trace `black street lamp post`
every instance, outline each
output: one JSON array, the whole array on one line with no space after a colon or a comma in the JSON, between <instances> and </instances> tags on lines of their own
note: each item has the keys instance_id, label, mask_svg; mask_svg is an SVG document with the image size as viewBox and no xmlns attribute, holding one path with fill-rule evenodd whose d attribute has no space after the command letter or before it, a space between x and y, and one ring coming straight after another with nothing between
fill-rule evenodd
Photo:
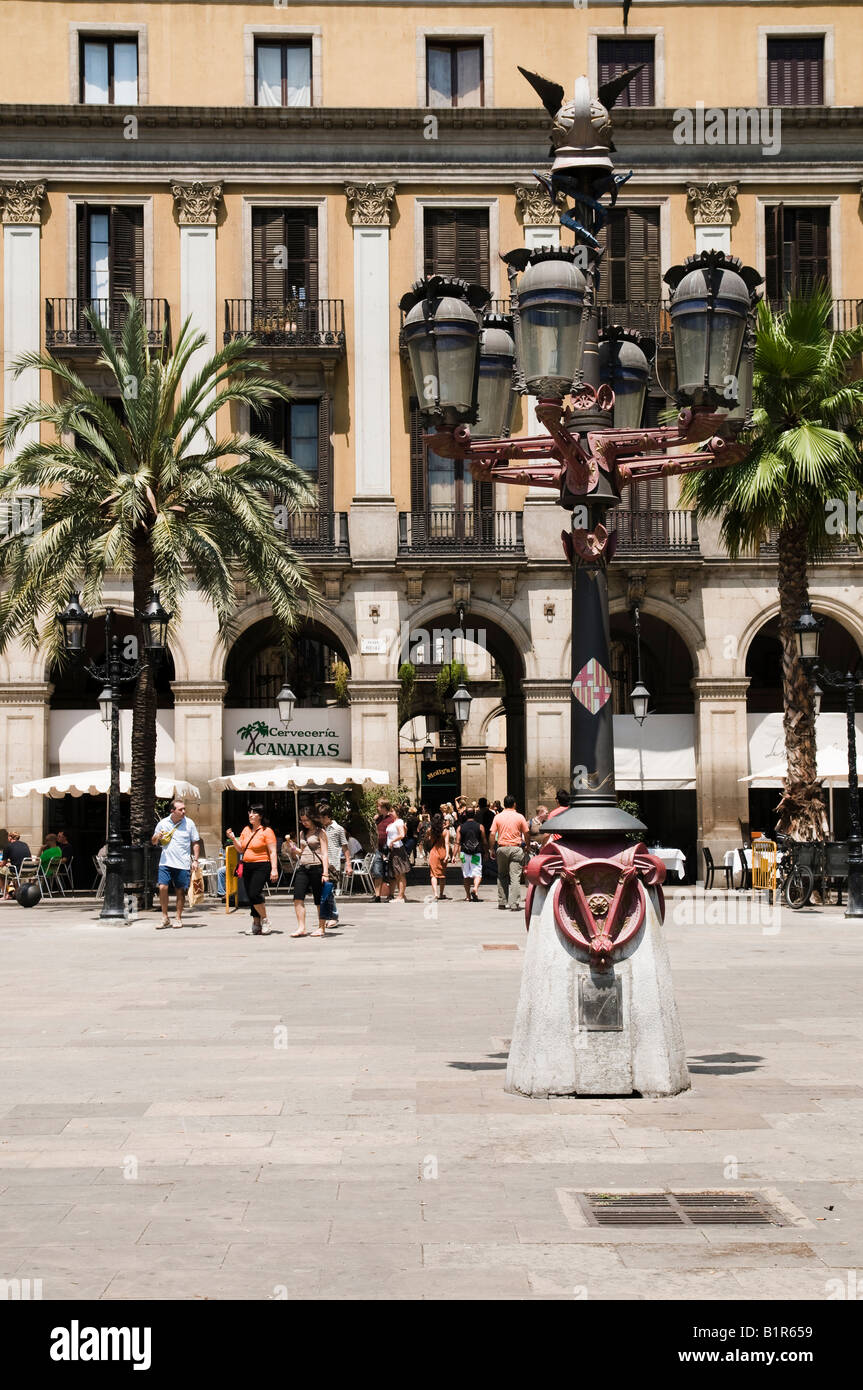
<instances>
[{"instance_id":1,"label":"black street lamp post","mask_svg":"<svg viewBox=\"0 0 863 1390\"><path fill-rule=\"evenodd\" d=\"M826 667L820 657L820 638L825 622L813 614L810 605L806 604L793 628L797 636L799 657L813 684L813 701L820 705L820 689L827 688L844 692L846 705L849 797L848 878L846 918L863 918L863 840L857 767L856 736L856 693L863 685L863 661L859 662L855 670L843 672Z\"/></svg>"},{"instance_id":2,"label":"black street lamp post","mask_svg":"<svg viewBox=\"0 0 863 1390\"><path fill-rule=\"evenodd\" d=\"M86 630L92 618L82 607L77 593L72 596L65 610L56 617L62 630L64 650L74 663L104 685L99 700L103 718L110 728L110 784L108 810L108 840L104 899L100 919L114 921L125 920L125 888L123 847L120 824L120 732L119 705L122 687L134 683L144 669L155 665L165 655L168 625L171 617L160 604L158 592L154 590L144 611L136 616L141 624L145 656L143 660L132 660L123 656L120 636L113 631L114 609L105 609L106 658L101 666L86 659ZM110 709L110 719L104 719Z\"/></svg>"}]
</instances>

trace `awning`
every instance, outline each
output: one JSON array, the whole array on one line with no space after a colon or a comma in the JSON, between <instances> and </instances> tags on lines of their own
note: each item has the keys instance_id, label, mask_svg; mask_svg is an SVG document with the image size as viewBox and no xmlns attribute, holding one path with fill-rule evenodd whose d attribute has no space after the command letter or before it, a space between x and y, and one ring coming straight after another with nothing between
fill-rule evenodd
<instances>
[{"instance_id":1,"label":"awning","mask_svg":"<svg viewBox=\"0 0 863 1390\"><path fill-rule=\"evenodd\" d=\"M100 795L110 793L110 769L104 768L42 779L13 785L12 792L13 797L25 797L32 794L61 798L70 795L77 797L84 795ZM197 786L182 780L157 775L155 787L156 798L183 797L200 800L200 792ZM131 775L129 771L120 771L120 794L129 794L131 787Z\"/></svg>"},{"instance_id":2,"label":"awning","mask_svg":"<svg viewBox=\"0 0 863 1390\"><path fill-rule=\"evenodd\" d=\"M661 715L651 714L640 727L632 715L617 715L613 716L614 742L615 784L617 791L694 790L696 773L694 742L695 727L693 714Z\"/></svg>"},{"instance_id":3,"label":"awning","mask_svg":"<svg viewBox=\"0 0 863 1390\"><path fill-rule=\"evenodd\" d=\"M817 750L817 780L827 785L840 786L848 786L848 758L847 747L832 745ZM784 758L764 766L757 771L737 780L763 786L781 786L787 774L787 763ZM863 762L858 755L858 777L863 781Z\"/></svg>"},{"instance_id":4,"label":"awning","mask_svg":"<svg viewBox=\"0 0 863 1390\"><path fill-rule=\"evenodd\" d=\"M350 766L325 765L280 765L273 767L252 769L209 780L209 784L217 789L243 791L260 790L276 790L295 791L345 785L370 783L382 786L389 786L389 773L385 770L361 768Z\"/></svg>"}]
</instances>

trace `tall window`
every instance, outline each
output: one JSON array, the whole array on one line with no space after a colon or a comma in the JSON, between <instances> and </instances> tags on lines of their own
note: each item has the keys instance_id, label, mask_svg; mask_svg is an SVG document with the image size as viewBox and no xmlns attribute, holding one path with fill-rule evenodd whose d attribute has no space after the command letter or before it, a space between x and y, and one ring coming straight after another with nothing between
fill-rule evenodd
<instances>
[{"instance_id":1,"label":"tall window","mask_svg":"<svg viewBox=\"0 0 863 1390\"><path fill-rule=\"evenodd\" d=\"M256 427L259 434L285 453L299 467L313 478L317 480L319 464L319 401L290 401L274 400L265 412L261 412Z\"/></svg>"},{"instance_id":2,"label":"tall window","mask_svg":"<svg viewBox=\"0 0 863 1390\"><path fill-rule=\"evenodd\" d=\"M654 302L661 298L659 208L618 208L611 211L607 225L600 238L607 250L601 264L598 303Z\"/></svg>"},{"instance_id":3,"label":"tall window","mask_svg":"<svg viewBox=\"0 0 863 1390\"><path fill-rule=\"evenodd\" d=\"M622 73L640 64L645 64L642 69L618 97L616 105L624 107L651 107L655 105L655 45L653 39L601 38L597 41L598 78L600 87Z\"/></svg>"},{"instance_id":4,"label":"tall window","mask_svg":"<svg viewBox=\"0 0 863 1390\"><path fill-rule=\"evenodd\" d=\"M80 40L80 101L85 104L100 104L135 105L138 101L138 47L136 39L100 38L82 36Z\"/></svg>"},{"instance_id":5,"label":"tall window","mask_svg":"<svg viewBox=\"0 0 863 1390\"><path fill-rule=\"evenodd\" d=\"M830 208L797 208L780 205L766 209L766 295L769 300L782 301L787 294L805 294L818 282L830 283Z\"/></svg>"},{"instance_id":6,"label":"tall window","mask_svg":"<svg viewBox=\"0 0 863 1390\"><path fill-rule=\"evenodd\" d=\"M310 40L283 42L255 42L255 79L256 105L264 107L283 107L310 106L312 102L312 45Z\"/></svg>"},{"instance_id":7,"label":"tall window","mask_svg":"<svg viewBox=\"0 0 863 1390\"><path fill-rule=\"evenodd\" d=\"M434 107L482 106L484 102L483 71L483 46L481 42L450 41L446 42L428 40L427 45L427 106Z\"/></svg>"},{"instance_id":8,"label":"tall window","mask_svg":"<svg viewBox=\"0 0 863 1390\"><path fill-rule=\"evenodd\" d=\"M77 298L81 300L119 301L126 292L142 297L144 293L144 254L143 211L142 207L95 207L79 204L77 208Z\"/></svg>"},{"instance_id":9,"label":"tall window","mask_svg":"<svg viewBox=\"0 0 863 1390\"><path fill-rule=\"evenodd\" d=\"M294 300L304 307L318 300L318 232L317 208L257 208L252 211L252 259L253 299L258 302L269 301L283 304Z\"/></svg>"},{"instance_id":10,"label":"tall window","mask_svg":"<svg viewBox=\"0 0 863 1390\"><path fill-rule=\"evenodd\" d=\"M824 103L824 36L808 37L775 37L767 38L768 104L781 106L820 105Z\"/></svg>"},{"instance_id":11,"label":"tall window","mask_svg":"<svg viewBox=\"0 0 863 1390\"><path fill-rule=\"evenodd\" d=\"M412 511L427 516L426 532L429 540L444 540L456 537L475 538L492 533L494 524L494 483L473 481L468 462L440 457L427 447L417 401L412 399L410 421L411 471L411 495Z\"/></svg>"},{"instance_id":12,"label":"tall window","mask_svg":"<svg viewBox=\"0 0 863 1390\"><path fill-rule=\"evenodd\" d=\"M448 209L425 210L424 229L424 273L453 276L489 287L489 217L487 209Z\"/></svg>"}]
</instances>

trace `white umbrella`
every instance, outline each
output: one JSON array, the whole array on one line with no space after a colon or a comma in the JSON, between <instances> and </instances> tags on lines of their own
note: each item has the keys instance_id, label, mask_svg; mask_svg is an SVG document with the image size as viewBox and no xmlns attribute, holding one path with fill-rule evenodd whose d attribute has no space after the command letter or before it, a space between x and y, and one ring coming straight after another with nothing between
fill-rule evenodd
<instances>
[{"instance_id":1,"label":"white umbrella","mask_svg":"<svg viewBox=\"0 0 863 1390\"><path fill-rule=\"evenodd\" d=\"M62 798L69 794L73 796L109 794L110 790L111 770L104 768L95 770L55 776L13 785L12 792L13 797L24 797L33 794ZM155 793L158 798L175 797L188 797L200 801L200 792L198 787L186 781L162 776L156 776ZM131 787L131 775L129 771L120 771L120 794L129 794Z\"/></svg>"},{"instance_id":2,"label":"white umbrella","mask_svg":"<svg viewBox=\"0 0 863 1390\"><path fill-rule=\"evenodd\" d=\"M217 789L242 791L261 790L278 790L293 791L295 803L295 824L299 827L298 792L303 789L369 783L385 786L389 784L389 773L385 770L361 768L349 766L279 765L271 768L258 768L208 780L210 785Z\"/></svg>"},{"instance_id":3,"label":"white umbrella","mask_svg":"<svg viewBox=\"0 0 863 1390\"><path fill-rule=\"evenodd\" d=\"M848 757L847 748L834 744L817 750L817 779L829 785L848 785ZM787 763L784 758L768 764L757 771L739 779L740 783L762 781L780 785L787 773ZM863 762L860 754L858 758L858 774L863 780Z\"/></svg>"}]
</instances>

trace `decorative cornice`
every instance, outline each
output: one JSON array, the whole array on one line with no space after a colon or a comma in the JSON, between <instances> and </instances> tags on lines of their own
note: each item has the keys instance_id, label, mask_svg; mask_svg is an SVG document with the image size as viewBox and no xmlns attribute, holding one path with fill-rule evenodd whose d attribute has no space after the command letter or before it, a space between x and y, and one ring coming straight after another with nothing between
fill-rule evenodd
<instances>
[{"instance_id":1,"label":"decorative cornice","mask_svg":"<svg viewBox=\"0 0 863 1390\"><path fill-rule=\"evenodd\" d=\"M351 704L365 703L397 703L401 687L398 681L369 682L352 680L349 684L349 691Z\"/></svg>"},{"instance_id":2,"label":"decorative cornice","mask_svg":"<svg viewBox=\"0 0 863 1390\"><path fill-rule=\"evenodd\" d=\"M705 185L689 185L687 192L688 202L692 210L694 226L727 225L731 223L736 206L738 186L734 183L709 182Z\"/></svg>"},{"instance_id":3,"label":"decorative cornice","mask_svg":"<svg viewBox=\"0 0 863 1390\"><path fill-rule=\"evenodd\" d=\"M521 684L521 689L526 701L534 702L543 701L563 702L569 704L571 697L570 682L558 680L541 681L524 680Z\"/></svg>"},{"instance_id":4,"label":"decorative cornice","mask_svg":"<svg viewBox=\"0 0 863 1390\"><path fill-rule=\"evenodd\" d=\"M742 678L738 677L723 678L717 677L696 677L691 680L690 687L700 701L716 701L745 702L750 681L749 677Z\"/></svg>"},{"instance_id":5,"label":"decorative cornice","mask_svg":"<svg viewBox=\"0 0 863 1390\"><path fill-rule=\"evenodd\" d=\"M171 187L178 219L179 225L216 225L218 205L221 198L223 185L221 181L216 183L195 182L189 183L172 182Z\"/></svg>"},{"instance_id":6,"label":"decorative cornice","mask_svg":"<svg viewBox=\"0 0 863 1390\"><path fill-rule=\"evenodd\" d=\"M46 184L42 182L17 181L0 184L0 219L3 225L42 225L42 204L46 191Z\"/></svg>"},{"instance_id":7,"label":"decorative cornice","mask_svg":"<svg viewBox=\"0 0 863 1390\"><path fill-rule=\"evenodd\" d=\"M390 227L395 193L395 184L377 184L370 182L362 185L351 184L345 185L345 194L347 198L353 226L373 226Z\"/></svg>"},{"instance_id":8,"label":"decorative cornice","mask_svg":"<svg viewBox=\"0 0 863 1390\"><path fill-rule=\"evenodd\" d=\"M54 688L50 682L14 682L0 685L0 705L46 705L49 701Z\"/></svg>"},{"instance_id":9,"label":"decorative cornice","mask_svg":"<svg viewBox=\"0 0 863 1390\"><path fill-rule=\"evenodd\" d=\"M545 190L539 186L516 185L515 190L517 208L524 226L540 226L545 227L557 225L559 218L559 211Z\"/></svg>"},{"instance_id":10,"label":"decorative cornice","mask_svg":"<svg viewBox=\"0 0 863 1390\"><path fill-rule=\"evenodd\" d=\"M171 688L174 695L175 704L210 704L221 705L228 686L224 681L177 681L172 683Z\"/></svg>"}]
</instances>

